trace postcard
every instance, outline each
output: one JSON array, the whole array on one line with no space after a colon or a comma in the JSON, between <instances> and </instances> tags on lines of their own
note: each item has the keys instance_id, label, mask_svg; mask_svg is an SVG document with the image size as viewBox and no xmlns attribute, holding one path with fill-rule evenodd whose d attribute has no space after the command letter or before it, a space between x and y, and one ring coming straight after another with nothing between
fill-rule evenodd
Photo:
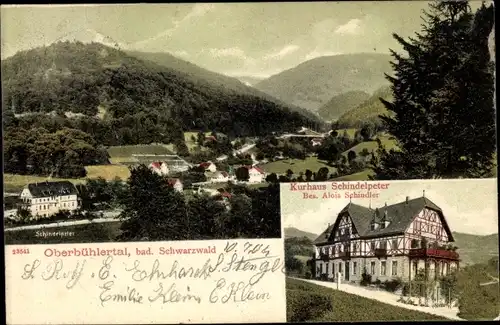
<instances>
[{"instance_id":1,"label":"postcard","mask_svg":"<svg viewBox=\"0 0 500 325\"><path fill-rule=\"evenodd\" d=\"M281 184L282 217L285 229L287 320L294 322L316 321L329 322L336 321L467 320L496 318L500 311L498 300L498 200L496 179L462 179L458 180L371 181L308 183L295 183Z\"/></svg>"},{"instance_id":2,"label":"postcard","mask_svg":"<svg viewBox=\"0 0 500 325\"><path fill-rule=\"evenodd\" d=\"M254 322L451 319L492 319L497 317L498 288L495 180L497 175L495 83L494 8L490 2L365 1L359 2L215 3L75 5L14 5L1 7L3 197L7 324L73 324L250 323ZM435 272L432 284L428 283L428 270Z\"/></svg>"}]
</instances>

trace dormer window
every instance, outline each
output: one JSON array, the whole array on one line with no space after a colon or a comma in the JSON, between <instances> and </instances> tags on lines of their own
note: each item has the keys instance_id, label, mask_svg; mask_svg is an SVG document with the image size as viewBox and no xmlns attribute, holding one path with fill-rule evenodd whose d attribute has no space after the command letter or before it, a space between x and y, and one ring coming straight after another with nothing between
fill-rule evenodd
<instances>
[{"instance_id":1,"label":"dormer window","mask_svg":"<svg viewBox=\"0 0 500 325\"><path fill-rule=\"evenodd\" d=\"M379 229L379 224L374 221L372 221L371 225L371 229L372 231L375 230Z\"/></svg>"}]
</instances>

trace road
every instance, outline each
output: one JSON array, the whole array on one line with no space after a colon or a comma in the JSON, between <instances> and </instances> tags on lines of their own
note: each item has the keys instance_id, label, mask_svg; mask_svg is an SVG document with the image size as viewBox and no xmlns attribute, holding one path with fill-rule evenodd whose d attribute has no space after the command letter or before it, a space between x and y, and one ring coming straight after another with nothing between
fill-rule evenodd
<instances>
[{"instance_id":1,"label":"road","mask_svg":"<svg viewBox=\"0 0 500 325\"><path fill-rule=\"evenodd\" d=\"M256 144L246 144L248 145L244 145L242 148L233 151L233 155L238 155L244 153L248 151L256 146ZM217 161L224 161L228 159L228 157L227 155L223 155L219 157L218 156Z\"/></svg>"},{"instance_id":2,"label":"road","mask_svg":"<svg viewBox=\"0 0 500 325\"><path fill-rule=\"evenodd\" d=\"M87 219L83 220L77 220L56 222L48 224L42 224L19 226L20 227L5 228L4 231L9 231L30 230L48 228L62 227L94 223L112 222L116 222L117 218L121 211L103 211L103 218L97 218L90 220Z\"/></svg>"},{"instance_id":3,"label":"road","mask_svg":"<svg viewBox=\"0 0 500 325\"><path fill-rule=\"evenodd\" d=\"M429 307L415 306L397 302L400 296L386 291L378 291L371 290L358 286L350 284L340 284L339 290L381 302L399 307L444 317L455 320L464 320L457 316L458 308L437 307L435 308ZM337 289L337 283L313 280L308 280L297 278L293 278L295 279L330 288Z\"/></svg>"}]
</instances>

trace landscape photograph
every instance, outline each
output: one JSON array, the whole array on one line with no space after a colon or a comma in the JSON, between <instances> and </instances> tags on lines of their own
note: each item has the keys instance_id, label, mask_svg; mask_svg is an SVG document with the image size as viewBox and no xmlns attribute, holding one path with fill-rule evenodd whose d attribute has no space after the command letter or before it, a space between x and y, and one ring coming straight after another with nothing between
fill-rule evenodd
<instances>
[{"instance_id":1,"label":"landscape photograph","mask_svg":"<svg viewBox=\"0 0 500 325\"><path fill-rule=\"evenodd\" d=\"M495 179L462 179L458 180L415 180L384 182L386 189L376 190L370 198L347 198L343 195L353 190L337 190L342 196L337 198L322 198L323 192L328 193L332 183L326 183L327 190L316 190L317 199L304 199L301 192L295 191L287 184L281 184L282 219L285 227L285 258L287 277L287 320L291 322L371 321L434 320L494 320L500 315L498 236L497 183Z\"/></svg>"},{"instance_id":2,"label":"landscape photograph","mask_svg":"<svg viewBox=\"0 0 500 325\"><path fill-rule=\"evenodd\" d=\"M39 5L1 6L1 61L4 174L4 221L6 242L10 244L246 238L281 238L279 183L293 182L446 178L495 178L497 174L494 92L494 6L480 2L413 2L215 3L112 5Z\"/></svg>"}]
</instances>

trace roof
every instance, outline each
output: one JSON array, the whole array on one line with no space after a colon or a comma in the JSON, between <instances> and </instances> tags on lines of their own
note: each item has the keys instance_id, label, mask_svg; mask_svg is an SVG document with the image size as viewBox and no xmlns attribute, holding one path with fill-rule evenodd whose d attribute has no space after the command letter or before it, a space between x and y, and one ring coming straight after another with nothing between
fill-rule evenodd
<instances>
[{"instance_id":1,"label":"roof","mask_svg":"<svg viewBox=\"0 0 500 325\"><path fill-rule=\"evenodd\" d=\"M205 139L208 140L217 141L217 138L215 136L211 135L210 136L206 136Z\"/></svg>"},{"instance_id":2,"label":"roof","mask_svg":"<svg viewBox=\"0 0 500 325\"><path fill-rule=\"evenodd\" d=\"M328 227L313 243L319 245L328 242L333 230L340 221L340 216L347 214L349 215L359 236L367 238L400 234L404 233L411 223L416 215L425 208L429 208L438 212L442 220L443 226L447 232L451 241L453 241L453 237L441 209L435 204L427 198L423 197L418 198L379 208L373 209L352 203L352 202L345 206L340 212L334 224ZM386 217L389 224L386 228L382 228L371 230L371 221L382 222Z\"/></svg>"},{"instance_id":3,"label":"roof","mask_svg":"<svg viewBox=\"0 0 500 325\"><path fill-rule=\"evenodd\" d=\"M201 167L206 168L213 164L212 162L203 162L198 165Z\"/></svg>"},{"instance_id":4,"label":"roof","mask_svg":"<svg viewBox=\"0 0 500 325\"><path fill-rule=\"evenodd\" d=\"M265 172L260 168L256 166L243 166L243 167L248 169L249 170L254 169L258 172L262 174L265 174Z\"/></svg>"},{"instance_id":5,"label":"roof","mask_svg":"<svg viewBox=\"0 0 500 325\"><path fill-rule=\"evenodd\" d=\"M149 165L153 168L154 168L158 169L161 168L161 164L163 163L160 162L153 162Z\"/></svg>"},{"instance_id":6,"label":"roof","mask_svg":"<svg viewBox=\"0 0 500 325\"><path fill-rule=\"evenodd\" d=\"M167 180L168 184L173 186L174 185L178 182L179 182L181 181L177 178L170 178L168 179Z\"/></svg>"},{"instance_id":7,"label":"roof","mask_svg":"<svg viewBox=\"0 0 500 325\"><path fill-rule=\"evenodd\" d=\"M78 192L74 184L68 181L59 181L57 182L48 182L32 183L27 185L27 187L33 197L47 197L52 196L73 195L77 195Z\"/></svg>"}]
</instances>

